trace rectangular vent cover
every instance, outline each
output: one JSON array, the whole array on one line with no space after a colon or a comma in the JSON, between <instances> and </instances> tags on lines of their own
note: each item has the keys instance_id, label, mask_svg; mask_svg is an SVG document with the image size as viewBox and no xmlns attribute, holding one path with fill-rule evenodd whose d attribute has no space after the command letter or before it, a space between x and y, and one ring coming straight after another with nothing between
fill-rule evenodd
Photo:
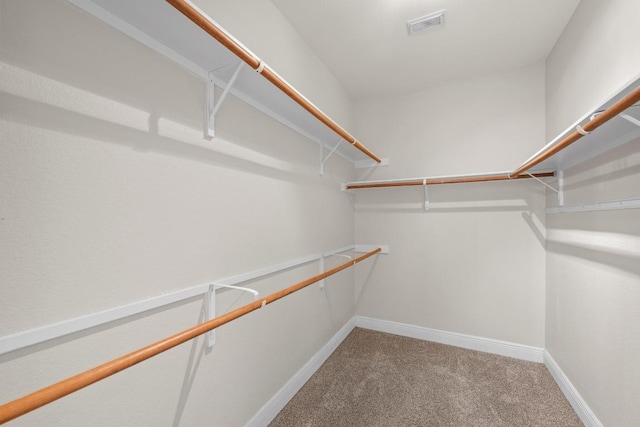
<instances>
[{"instance_id":1,"label":"rectangular vent cover","mask_svg":"<svg viewBox=\"0 0 640 427\"><path fill-rule=\"evenodd\" d=\"M407 30L409 35L419 32L431 27L445 23L445 9L419 18L417 18L406 22Z\"/></svg>"}]
</instances>

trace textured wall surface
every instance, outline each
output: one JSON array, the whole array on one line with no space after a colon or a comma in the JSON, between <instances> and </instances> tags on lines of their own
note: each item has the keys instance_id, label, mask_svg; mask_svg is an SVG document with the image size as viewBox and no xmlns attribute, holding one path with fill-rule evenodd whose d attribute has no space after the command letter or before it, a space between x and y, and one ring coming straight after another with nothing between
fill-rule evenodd
<instances>
[{"instance_id":1,"label":"textured wall surface","mask_svg":"<svg viewBox=\"0 0 640 427\"><path fill-rule=\"evenodd\" d=\"M352 205L339 184L349 179L353 165L336 156L327 163L324 177L318 175L318 146L230 96L217 117L219 139L203 140L204 83L172 62L63 1L2 1L0 5L2 52L0 72L0 336L6 335L142 300L308 255L353 244L354 228ZM220 329L214 350L205 352L200 338L18 419L8 425L97 426L132 425L160 426L243 425L353 316L353 269L326 280L324 291L316 285ZM197 324L203 317L203 298L195 299L57 340L0 356L0 401L5 402ZM249 285L266 295L319 272L317 262ZM218 297L218 312L224 312L252 301L244 293L224 292ZM261 15L273 24L282 21L274 7ZM329 109L349 111L343 93ZM297 79L312 87L316 75L308 74ZM340 257L327 260L327 268L340 263ZM245 19L245 25L260 26Z\"/></svg>"},{"instance_id":2,"label":"textured wall surface","mask_svg":"<svg viewBox=\"0 0 640 427\"><path fill-rule=\"evenodd\" d=\"M640 12L640 2L583 0L546 62L496 75L482 75L402 96L368 100L352 107L345 92L271 3L258 0L196 2L321 108L392 164L376 170L356 170L340 157L333 157L318 177L318 147L231 96L217 115L218 138L210 142L202 139L204 83L179 66L61 0L0 1L0 337L355 243L390 244L391 254L327 280L325 290L316 285L220 329L215 348L207 353L200 338L8 424L18 426L87 426L140 425L171 426L244 425L354 314L448 331L546 348L605 426L640 425L638 408L640 344L635 326L640 322L640 217L637 210L546 215L543 207L555 205L555 197L532 181L430 187L430 212L423 212L424 193L421 187L341 193L339 183L359 179L379 179L512 170L601 100L639 74L640 52L634 23ZM0 402L5 402L198 323L203 317L203 298L193 300L0 356ZM567 205L638 197L640 170L639 140L565 171ZM318 272L318 265L312 264L250 284L265 295ZM251 301L248 296L227 291L218 297L217 310L226 311Z\"/></svg>"},{"instance_id":3,"label":"textured wall surface","mask_svg":"<svg viewBox=\"0 0 640 427\"><path fill-rule=\"evenodd\" d=\"M561 36L546 60L546 140L551 140L577 120L590 109L597 106L614 92L640 75L640 48L636 36L637 19L640 14L640 2L627 0L582 0Z\"/></svg>"},{"instance_id":4,"label":"textured wall surface","mask_svg":"<svg viewBox=\"0 0 640 427\"><path fill-rule=\"evenodd\" d=\"M636 327L640 322L640 212L636 210L548 214L546 332L546 347L601 422L607 426L632 426L640 424L640 412L637 403L640 392L640 372L637 362L640 358L640 342ZM637 35L637 18L640 14L640 2L621 0L602 2L595 0L583 0L546 62L546 93L547 137L552 138L627 83L640 75L640 46ZM640 141L637 140L565 171L565 204L570 205L640 197ZM546 204L553 207L556 203L551 197Z\"/></svg>"},{"instance_id":5,"label":"textured wall surface","mask_svg":"<svg viewBox=\"0 0 640 427\"><path fill-rule=\"evenodd\" d=\"M444 185L430 187L430 212L423 212L424 193L421 187L361 190L355 194L356 241L390 244L392 255L378 259L375 273L364 285L357 283L356 288L359 315L540 347L544 345L544 191L539 183L515 182ZM402 97L368 102L357 105L356 113L358 133L369 140L374 149L379 145L391 159L391 166L376 171L368 178L399 178L512 170L544 143L544 77L542 63L498 75L482 76Z\"/></svg>"},{"instance_id":6,"label":"textured wall surface","mask_svg":"<svg viewBox=\"0 0 640 427\"><path fill-rule=\"evenodd\" d=\"M348 131L352 131L352 105L347 93L333 75L302 39L271 1L257 0L197 0L196 4L212 17L280 75L302 93L319 108ZM367 145L367 141L361 141Z\"/></svg>"},{"instance_id":7,"label":"textured wall surface","mask_svg":"<svg viewBox=\"0 0 640 427\"><path fill-rule=\"evenodd\" d=\"M640 423L640 411L637 406L637 398L640 394L640 370L637 361L640 356L640 341L634 327L640 320L638 309L640 302L640 213L637 209L556 214L547 216L547 289L546 348L559 365L599 419L605 425L631 426ZM618 199L637 198L640 185L640 139L565 171L565 196L567 205L599 202Z\"/></svg>"}]
</instances>

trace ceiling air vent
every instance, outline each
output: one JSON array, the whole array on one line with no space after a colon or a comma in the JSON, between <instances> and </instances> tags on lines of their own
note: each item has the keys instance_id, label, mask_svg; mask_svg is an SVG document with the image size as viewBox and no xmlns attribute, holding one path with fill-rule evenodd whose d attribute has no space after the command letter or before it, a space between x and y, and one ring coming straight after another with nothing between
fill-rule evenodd
<instances>
[{"instance_id":1,"label":"ceiling air vent","mask_svg":"<svg viewBox=\"0 0 640 427\"><path fill-rule=\"evenodd\" d=\"M407 21L407 30L409 35L422 31L428 28L442 24L445 22L445 9L419 18Z\"/></svg>"}]
</instances>

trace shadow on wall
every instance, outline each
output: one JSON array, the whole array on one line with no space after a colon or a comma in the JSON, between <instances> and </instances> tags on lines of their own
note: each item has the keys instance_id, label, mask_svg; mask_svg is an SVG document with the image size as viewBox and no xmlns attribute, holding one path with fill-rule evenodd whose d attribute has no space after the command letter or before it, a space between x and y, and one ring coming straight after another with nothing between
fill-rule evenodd
<instances>
[{"instance_id":1,"label":"shadow on wall","mask_svg":"<svg viewBox=\"0 0 640 427\"><path fill-rule=\"evenodd\" d=\"M616 170L599 174L590 178L576 182L564 185L564 190L567 191L588 187L596 185L603 180L616 180L628 178L640 175L640 164L633 165L629 166L627 161L622 160L616 164ZM640 146L640 139L633 142L636 146Z\"/></svg>"},{"instance_id":2,"label":"shadow on wall","mask_svg":"<svg viewBox=\"0 0 640 427\"><path fill-rule=\"evenodd\" d=\"M569 193L573 192L579 196L595 188L609 185L612 183L625 183L640 176L640 138L636 138L607 152L593 158L571 168L570 171L572 176L564 182L564 191ZM629 197L639 197L637 191Z\"/></svg>"},{"instance_id":3,"label":"shadow on wall","mask_svg":"<svg viewBox=\"0 0 640 427\"><path fill-rule=\"evenodd\" d=\"M426 216L424 221L428 221L429 216L438 214L511 213L520 212L522 218L535 236L542 248L546 245L545 221L543 208L545 189L542 185L535 182L517 181L519 182L499 182L452 184L429 186L428 199L425 198L424 187L403 187L357 190L353 192L353 203L355 212L366 215L373 214L413 213ZM425 209L425 200L428 200L428 210Z\"/></svg>"},{"instance_id":4,"label":"shadow on wall","mask_svg":"<svg viewBox=\"0 0 640 427\"><path fill-rule=\"evenodd\" d=\"M204 140L202 131L157 115L152 112L147 112L41 76L8 64L0 64L0 74L3 82L0 86L0 111L4 119L28 126L33 126L103 142L127 146L137 151L159 153L230 169L238 170L286 181L318 183L316 165L300 164L299 159L288 159L285 151L281 159L219 138L209 141ZM292 144L301 144L298 140Z\"/></svg>"},{"instance_id":5,"label":"shadow on wall","mask_svg":"<svg viewBox=\"0 0 640 427\"><path fill-rule=\"evenodd\" d=\"M547 215L547 248L548 252L586 260L593 263L614 268L640 276L640 209L627 209L625 210L610 210L556 213ZM640 197L640 139L636 139L568 169L565 174L565 206L592 204Z\"/></svg>"},{"instance_id":6,"label":"shadow on wall","mask_svg":"<svg viewBox=\"0 0 640 427\"><path fill-rule=\"evenodd\" d=\"M200 301L200 312L204 313L206 301L204 296L195 296L183 300L128 316L79 331L67 334L60 337L25 347L0 355L0 363L16 360L79 340L90 336L97 335L103 332L112 330L129 325L136 325L138 321L160 315L164 313L168 313L181 307L185 307ZM152 338L140 333L138 346L148 345ZM160 334L159 339L164 338L164 335L168 335L170 331ZM202 319L202 313L199 318Z\"/></svg>"},{"instance_id":7,"label":"shadow on wall","mask_svg":"<svg viewBox=\"0 0 640 427\"><path fill-rule=\"evenodd\" d=\"M541 206L534 199L544 196L544 189L540 184L528 182L490 182L486 183L474 183L435 185L428 186L428 196L425 197L424 187L420 186L412 187L400 187L376 189L353 190L355 211L363 213L395 213L404 212L423 213L508 212L535 212L537 206ZM428 201L428 209L425 209L425 201Z\"/></svg>"},{"instance_id":8,"label":"shadow on wall","mask_svg":"<svg viewBox=\"0 0 640 427\"><path fill-rule=\"evenodd\" d=\"M538 241L543 250L546 246L546 231L544 221L541 221L539 217L536 213L532 212L522 212L522 217L529 227L535 236Z\"/></svg>"},{"instance_id":9,"label":"shadow on wall","mask_svg":"<svg viewBox=\"0 0 640 427\"><path fill-rule=\"evenodd\" d=\"M590 218L593 225L602 224L602 229L594 228L590 230L582 229L555 229L549 230L547 242L547 251L555 253L584 259L591 262L605 265L629 272L640 277L640 232L637 219L638 210L624 211L595 212L587 213L564 214L567 220L571 217L582 216L583 221ZM634 224L637 230L629 230L624 233L607 230L609 223L628 224Z\"/></svg>"},{"instance_id":10,"label":"shadow on wall","mask_svg":"<svg viewBox=\"0 0 640 427\"><path fill-rule=\"evenodd\" d=\"M179 426L193 385L195 380L203 357L207 351L205 346L203 336L191 340L190 345L191 347L181 389L173 422L173 427L178 427ZM206 320L206 313L205 313L204 304L198 320L198 325Z\"/></svg>"},{"instance_id":11,"label":"shadow on wall","mask_svg":"<svg viewBox=\"0 0 640 427\"><path fill-rule=\"evenodd\" d=\"M551 240L547 240L547 250L554 253L579 258L598 264L604 265L628 272L640 277L640 253L622 255L617 251L608 251L607 248L598 249L594 247L585 247L573 244Z\"/></svg>"},{"instance_id":12,"label":"shadow on wall","mask_svg":"<svg viewBox=\"0 0 640 427\"><path fill-rule=\"evenodd\" d=\"M371 280L379 260L379 256L375 256L371 265L368 269L366 275L363 279L357 278L356 282L354 299L355 297L355 305L357 306L360 301L363 294Z\"/></svg>"},{"instance_id":13,"label":"shadow on wall","mask_svg":"<svg viewBox=\"0 0 640 427\"><path fill-rule=\"evenodd\" d=\"M73 6L57 1L32 1L28 2L4 2L0 16L0 38L2 42L2 55L0 65L0 100L3 118L16 122L130 147L141 152L155 152L286 181L329 184L318 180L318 151L306 139L232 97L228 98L219 113L217 134L223 137L208 141L203 138L205 83L166 58L130 39ZM270 140L265 142L265 135L271 135Z\"/></svg>"}]
</instances>

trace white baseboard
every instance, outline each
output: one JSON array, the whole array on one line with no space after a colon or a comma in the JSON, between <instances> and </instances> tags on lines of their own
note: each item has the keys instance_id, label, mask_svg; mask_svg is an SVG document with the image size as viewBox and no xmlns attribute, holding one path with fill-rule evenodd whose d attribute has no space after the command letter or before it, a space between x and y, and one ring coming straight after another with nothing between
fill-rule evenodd
<instances>
[{"instance_id":1,"label":"white baseboard","mask_svg":"<svg viewBox=\"0 0 640 427\"><path fill-rule=\"evenodd\" d=\"M254 416L245 427L266 427L270 423L356 326L363 328L429 341L516 358L533 362L544 363L561 390L586 427L603 427L601 423L549 353L541 348L474 336L455 333L400 323L359 316L355 316L336 333L327 344L306 363Z\"/></svg>"},{"instance_id":2,"label":"white baseboard","mask_svg":"<svg viewBox=\"0 0 640 427\"><path fill-rule=\"evenodd\" d=\"M361 316L355 316L355 326L363 328L429 341L505 356L523 360L541 363L544 361L544 350L541 348L508 342L444 331L384 320L375 319Z\"/></svg>"},{"instance_id":3,"label":"white baseboard","mask_svg":"<svg viewBox=\"0 0 640 427\"><path fill-rule=\"evenodd\" d=\"M328 343L324 346L272 397L254 416L246 425L246 427L266 427L278 414L309 379L313 375L349 334L355 327L355 320L353 318L342 327L331 339Z\"/></svg>"},{"instance_id":4,"label":"white baseboard","mask_svg":"<svg viewBox=\"0 0 640 427\"><path fill-rule=\"evenodd\" d=\"M603 425L596 416L562 370L549 353L545 350L544 355L544 361L545 365L551 374L561 390L583 423L587 427L602 427Z\"/></svg>"}]
</instances>

